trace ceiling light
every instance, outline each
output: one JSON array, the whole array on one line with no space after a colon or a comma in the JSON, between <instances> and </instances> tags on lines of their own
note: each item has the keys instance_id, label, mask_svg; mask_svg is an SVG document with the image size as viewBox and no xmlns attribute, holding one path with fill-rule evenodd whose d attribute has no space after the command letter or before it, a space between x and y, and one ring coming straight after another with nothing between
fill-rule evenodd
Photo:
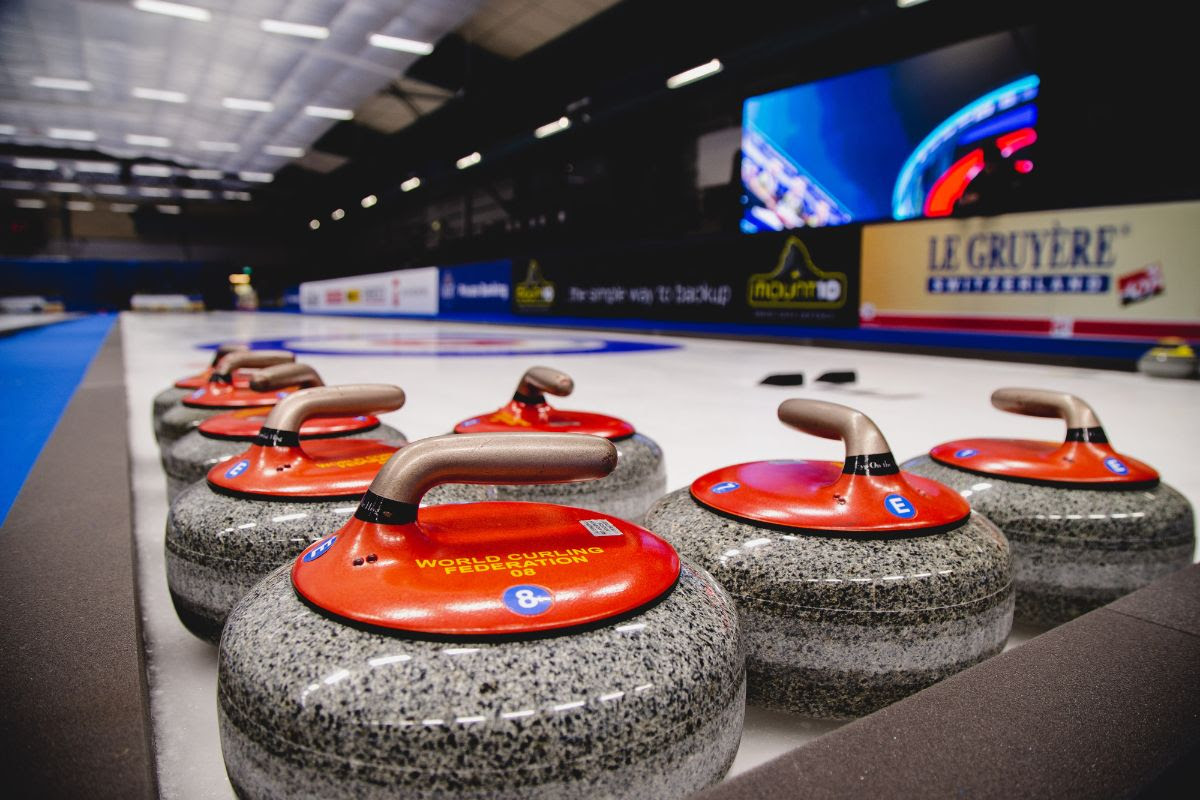
<instances>
[{"instance_id":1,"label":"ceiling light","mask_svg":"<svg viewBox=\"0 0 1200 800\"><path fill-rule=\"evenodd\" d=\"M307 115L318 117L341 120L348 120L353 119L354 114L352 110L339 108L309 105L304 110Z\"/></svg>"},{"instance_id":2,"label":"ceiling light","mask_svg":"<svg viewBox=\"0 0 1200 800\"><path fill-rule=\"evenodd\" d=\"M565 116L559 117L559 119L541 126L535 129L535 137L540 138L544 138L569 128L571 124L570 120Z\"/></svg>"},{"instance_id":3,"label":"ceiling light","mask_svg":"<svg viewBox=\"0 0 1200 800\"><path fill-rule=\"evenodd\" d=\"M112 212L119 213L131 213L137 209L137 205L130 203L111 203L109 207Z\"/></svg>"},{"instance_id":4,"label":"ceiling light","mask_svg":"<svg viewBox=\"0 0 1200 800\"><path fill-rule=\"evenodd\" d=\"M369 43L375 47L420 55L427 55L433 51L434 47L431 43L374 33L368 37Z\"/></svg>"},{"instance_id":5,"label":"ceiling light","mask_svg":"<svg viewBox=\"0 0 1200 800\"><path fill-rule=\"evenodd\" d=\"M182 189L182 196L189 199L212 199L214 195L211 190L203 189Z\"/></svg>"},{"instance_id":6,"label":"ceiling light","mask_svg":"<svg viewBox=\"0 0 1200 800\"><path fill-rule=\"evenodd\" d=\"M239 178L244 181L251 182L255 182L268 183L273 181L274 174L267 172L243 171L238 173Z\"/></svg>"},{"instance_id":7,"label":"ceiling light","mask_svg":"<svg viewBox=\"0 0 1200 800\"><path fill-rule=\"evenodd\" d=\"M138 187L138 192L141 196L148 197L172 197L172 192L170 189L157 187Z\"/></svg>"},{"instance_id":8,"label":"ceiling light","mask_svg":"<svg viewBox=\"0 0 1200 800\"><path fill-rule=\"evenodd\" d=\"M0 135L15 135L17 131L16 127L12 125L4 124L0 124Z\"/></svg>"},{"instance_id":9,"label":"ceiling light","mask_svg":"<svg viewBox=\"0 0 1200 800\"><path fill-rule=\"evenodd\" d=\"M343 219L345 215L345 211L340 208L334 210L331 214L331 220L337 221Z\"/></svg>"},{"instance_id":10,"label":"ceiling light","mask_svg":"<svg viewBox=\"0 0 1200 800\"><path fill-rule=\"evenodd\" d=\"M896 0L897 7L902 8L906 8L918 5L927 1L925 0Z\"/></svg>"},{"instance_id":11,"label":"ceiling light","mask_svg":"<svg viewBox=\"0 0 1200 800\"><path fill-rule=\"evenodd\" d=\"M417 177L412 177L402 182L400 185L401 190L405 192L411 191L417 188L421 185L421 180Z\"/></svg>"},{"instance_id":12,"label":"ceiling light","mask_svg":"<svg viewBox=\"0 0 1200 800\"><path fill-rule=\"evenodd\" d=\"M160 213L174 215L179 215L181 212L181 207L177 205L167 204L156 205L157 209Z\"/></svg>"},{"instance_id":13,"label":"ceiling light","mask_svg":"<svg viewBox=\"0 0 1200 800\"><path fill-rule=\"evenodd\" d=\"M249 192L227 190L222 192L223 198L229 200L249 201L253 198Z\"/></svg>"},{"instance_id":14,"label":"ceiling light","mask_svg":"<svg viewBox=\"0 0 1200 800\"><path fill-rule=\"evenodd\" d=\"M19 208L32 209L42 209L46 207L46 203L44 200L33 198L20 198L15 201L15 205Z\"/></svg>"},{"instance_id":15,"label":"ceiling light","mask_svg":"<svg viewBox=\"0 0 1200 800\"><path fill-rule=\"evenodd\" d=\"M81 129L59 128L47 128L46 134L51 138L75 141L94 142L98 137L95 131Z\"/></svg>"},{"instance_id":16,"label":"ceiling light","mask_svg":"<svg viewBox=\"0 0 1200 800\"><path fill-rule=\"evenodd\" d=\"M706 63L677 74L668 78L666 84L668 88L673 89L684 86L719 73L723 70L723 65L717 58Z\"/></svg>"},{"instance_id":17,"label":"ceiling light","mask_svg":"<svg viewBox=\"0 0 1200 800\"><path fill-rule=\"evenodd\" d=\"M35 76L31 81L31 85L41 88L57 89L71 91L87 92L92 91L93 85L88 80L46 77L42 76Z\"/></svg>"},{"instance_id":18,"label":"ceiling light","mask_svg":"<svg viewBox=\"0 0 1200 800\"><path fill-rule=\"evenodd\" d=\"M241 149L237 143L231 142L205 141L200 141L196 143L200 149L215 152L237 152Z\"/></svg>"},{"instance_id":19,"label":"ceiling light","mask_svg":"<svg viewBox=\"0 0 1200 800\"><path fill-rule=\"evenodd\" d=\"M269 101L229 97L224 97L221 104L226 108L236 110L241 110L263 112L268 112L273 111L274 107L273 103Z\"/></svg>"},{"instance_id":20,"label":"ceiling light","mask_svg":"<svg viewBox=\"0 0 1200 800\"><path fill-rule=\"evenodd\" d=\"M308 224L308 226L311 230L315 230L319 229L321 224L318 219L311 219Z\"/></svg>"},{"instance_id":21,"label":"ceiling light","mask_svg":"<svg viewBox=\"0 0 1200 800\"><path fill-rule=\"evenodd\" d=\"M259 26L263 31L313 39L326 39L329 35L329 29L325 27L268 19L262 19Z\"/></svg>"},{"instance_id":22,"label":"ceiling light","mask_svg":"<svg viewBox=\"0 0 1200 800\"><path fill-rule=\"evenodd\" d=\"M69 210L76 211L94 211L94 204L89 201L80 200L78 201L68 201L66 205Z\"/></svg>"},{"instance_id":23,"label":"ceiling light","mask_svg":"<svg viewBox=\"0 0 1200 800\"><path fill-rule=\"evenodd\" d=\"M132 4L137 10L192 20L206 22L211 20L211 13L206 9L188 5L158 0L135 0Z\"/></svg>"},{"instance_id":24,"label":"ceiling light","mask_svg":"<svg viewBox=\"0 0 1200 800\"><path fill-rule=\"evenodd\" d=\"M469 154L457 160L456 165L458 169L462 170L477 164L481 161L481 154L477 151Z\"/></svg>"},{"instance_id":25,"label":"ceiling light","mask_svg":"<svg viewBox=\"0 0 1200 800\"><path fill-rule=\"evenodd\" d=\"M361 206L365 209L366 208L370 208L376 205L378 201L377 195L372 194L365 197L360 201Z\"/></svg>"},{"instance_id":26,"label":"ceiling light","mask_svg":"<svg viewBox=\"0 0 1200 800\"><path fill-rule=\"evenodd\" d=\"M125 139L127 144L154 147L169 147L171 143L169 139L165 137L136 134L126 134Z\"/></svg>"},{"instance_id":27,"label":"ceiling light","mask_svg":"<svg viewBox=\"0 0 1200 800\"><path fill-rule=\"evenodd\" d=\"M186 94L177 91L163 90L140 87L135 87L132 91L133 96L141 99L154 100L173 103L186 103L188 98Z\"/></svg>"},{"instance_id":28,"label":"ceiling light","mask_svg":"<svg viewBox=\"0 0 1200 800\"><path fill-rule=\"evenodd\" d=\"M148 164L136 164L131 167L131 174L143 177L161 177L165 178L169 177L173 174L173 170L169 167L164 165Z\"/></svg>"},{"instance_id":29,"label":"ceiling light","mask_svg":"<svg viewBox=\"0 0 1200 800\"><path fill-rule=\"evenodd\" d=\"M114 162L94 161L75 161L75 171L80 172L103 174L117 174L120 170L120 165Z\"/></svg>"},{"instance_id":30,"label":"ceiling light","mask_svg":"<svg viewBox=\"0 0 1200 800\"><path fill-rule=\"evenodd\" d=\"M58 163L50 159L26 158L14 158L13 165L18 169L43 170L56 170L58 167Z\"/></svg>"},{"instance_id":31,"label":"ceiling light","mask_svg":"<svg viewBox=\"0 0 1200 800\"><path fill-rule=\"evenodd\" d=\"M224 174L221 170L205 169L191 169L186 172L187 176L193 179L200 180L218 180L224 178Z\"/></svg>"},{"instance_id":32,"label":"ceiling light","mask_svg":"<svg viewBox=\"0 0 1200 800\"><path fill-rule=\"evenodd\" d=\"M64 193L77 193L82 191L82 184L71 182L51 182L47 184L47 189L50 191Z\"/></svg>"},{"instance_id":33,"label":"ceiling light","mask_svg":"<svg viewBox=\"0 0 1200 800\"><path fill-rule=\"evenodd\" d=\"M263 147L263 152L272 155L294 158L299 158L305 155L305 150L299 147L276 145L267 145Z\"/></svg>"},{"instance_id":34,"label":"ceiling light","mask_svg":"<svg viewBox=\"0 0 1200 800\"><path fill-rule=\"evenodd\" d=\"M114 184L100 184L93 187L94 191L101 194L116 195L125 195L128 191L126 186Z\"/></svg>"}]
</instances>

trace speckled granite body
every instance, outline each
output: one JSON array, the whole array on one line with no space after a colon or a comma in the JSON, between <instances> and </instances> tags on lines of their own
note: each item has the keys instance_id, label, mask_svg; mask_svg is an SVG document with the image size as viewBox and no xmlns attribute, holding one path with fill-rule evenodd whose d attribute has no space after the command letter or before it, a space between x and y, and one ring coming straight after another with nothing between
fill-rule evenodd
<instances>
[{"instance_id":1,"label":"speckled granite body","mask_svg":"<svg viewBox=\"0 0 1200 800\"><path fill-rule=\"evenodd\" d=\"M613 442L618 452L618 465L606 478L574 483L528 485L486 485L444 484L433 489L425 497L424 504L432 505L486 501L490 500L539 502L566 505L605 513L640 524L651 505L666 492L666 477L661 448L653 441L640 433Z\"/></svg>"},{"instance_id":2,"label":"speckled granite body","mask_svg":"<svg viewBox=\"0 0 1200 800\"><path fill-rule=\"evenodd\" d=\"M167 498L170 503L185 488L206 476L212 466L242 453L252 444L243 440L221 439L204 436L199 430L192 430L161 451L161 459L167 480ZM368 439L382 440L398 445L408 442L400 431L382 423L370 429L323 438Z\"/></svg>"},{"instance_id":3,"label":"speckled granite body","mask_svg":"<svg viewBox=\"0 0 1200 800\"><path fill-rule=\"evenodd\" d=\"M646 527L672 544L681 555L708 570L736 600L747 645L748 699L752 704L820 717L846 718L872 712L1002 650L1011 628L1013 604L1010 552L1004 536L982 516L974 513L965 525L947 533L891 538L834 537L770 529L719 515L696 503L686 487L664 497L647 515Z\"/></svg>"},{"instance_id":4,"label":"speckled granite body","mask_svg":"<svg viewBox=\"0 0 1200 800\"><path fill-rule=\"evenodd\" d=\"M154 397L152 415L153 425L156 441L160 439L162 428L162 417L166 412L194 390L177 388L173 386L160 392Z\"/></svg>"},{"instance_id":5,"label":"speckled granite body","mask_svg":"<svg viewBox=\"0 0 1200 800\"><path fill-rule=\"evenodd\" d=\"M1197 376L1197 358L1193 356L1161 356L1148 352L1138 359L1137 367L1139 372L1156 377L1175 378L1191 378Z\"/></svg>"},{"instance_id":6,"label":"speckled granite body","mask_svg":"<svg viewBox=\"0 0 1200 800\"><path fill-rule=\"evenodd\" d=\"M498 643L464 640L428 641L348 626L316 612L296 597L286 565L255 587L233 611L221 642L218 691L222 750L230 779L241 798L637 798L680 798L717 782L729 768L739 745L744 711L745 681L743 651L733 602L708 574L684 564L680 582L664 600L643 613L597 629L546 638Z\"/></svg>"},{"instance_id":7,"label":"speckled granite body","mask_svg":"<svg viewBox=\"0 0 1200 800\"><path fill-rule=\"evenodd\" d=\"M921 456L906 463L902 469L933 479L960 491L975 509L988 516L1004 532L1013 547L1017 620L1042 625L1055 625L1090 611L1192 562L1195 545L1195 527L1192 507L1179 492L1163 483L1152 489L1126 491L1075 489L1036 485L965 472Z\"/></svg>"},{"instance_id":8,"label":"speckled granite body","mask_svg":"<svg viewBox=\"0 0 1200 800\"><path fill-rule=\"evenodd\" d=\"M193 634L216 644L230 608L255 584L282 563L290 561L308 545L342 526L356 510L359 497L314 502L243 499L214 492L204 480L185 488L169 508L165 536L165 555L169 590L179 618Z\"/></svg>"},{"instance_id":9,"label":"speckled granite body","mask_svg":"<svg viewBox=\"0 0 1200 800\"><path fill-rule=\"evenodd\" d=\"M229 408L197 408L186 406L181 402L172 406L161 416L157 436L160 452L164 452L168 447L190 431L198 427L201 422L210 417L233 410Z\"/></svg>"}]
</instances>

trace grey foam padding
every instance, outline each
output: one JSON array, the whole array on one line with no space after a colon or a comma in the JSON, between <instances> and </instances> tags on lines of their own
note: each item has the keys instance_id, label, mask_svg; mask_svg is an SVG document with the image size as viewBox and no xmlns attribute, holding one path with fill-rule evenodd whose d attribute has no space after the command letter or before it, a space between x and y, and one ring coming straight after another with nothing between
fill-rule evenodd
<instances>
[{"instance_id":1,"label":"grey foam padding","mask_svg":"<svg viewBox=\"0 0 1200 800\"><path fill-rule=\"evenodd\" d=\"M1162 796L1183 780L1195 782L1200 769L1194 757L1200 747L1200 634L1193 633L1200 600L1200 566L1194 565L1148 586L1125 598L1037 636L1019 647L988 660L696 796L708 800L797 798L938 797L1001 798L1026 797L1087 798Z\"/></svg>"},{"instance_id":2,"label":"grey foam padding","mask_svg":"<svg viewBox=\"0 0 1200 800\"><path fill-rule=\"evenodd\" d=\"M126 404L119 326L114 326L60 419L11 510L0 537L0 773L8 796L115 798L151 798L157 796L145 679L144 654L136 596L129 476Z\"/></svg>"},{"instance_id":3,"label":"grey foam padding","mask_svg":"<svg viewBox=\"0 0 1200 800\"><path fill-rule=\"evenodd\" d=\"M1141 590L1125 596L1109 604L1108 609L1200 637L1200 585L1199 566L1195 566L1177 571L1158 580L1153 586L1153 591Z\"/></svg>"}]
</instances>

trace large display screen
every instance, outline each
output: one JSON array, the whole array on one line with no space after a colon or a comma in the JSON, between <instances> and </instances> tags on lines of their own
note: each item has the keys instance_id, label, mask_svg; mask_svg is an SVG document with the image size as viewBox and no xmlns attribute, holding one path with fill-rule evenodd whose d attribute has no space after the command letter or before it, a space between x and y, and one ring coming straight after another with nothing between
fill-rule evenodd
<instances>
[{"instance_id":1,"label":"large display screen","mask_svg":"<svg viewBox=\"0 0 1200 800\"><path fill-rule=\"evenodd\" d=\"M742 230L748 232L882 220L995 213L1016 208L1035 179L1039 80L1033 60L1032 31L1020 29L968 41L905 60L749 98L743 106L741 173L744 190Z\"/></svg>"}]
</instances>

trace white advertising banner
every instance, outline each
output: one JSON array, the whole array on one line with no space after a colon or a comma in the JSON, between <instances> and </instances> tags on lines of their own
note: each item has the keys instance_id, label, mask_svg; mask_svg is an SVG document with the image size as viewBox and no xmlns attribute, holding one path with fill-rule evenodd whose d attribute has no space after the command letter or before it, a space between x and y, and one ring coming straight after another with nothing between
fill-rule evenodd
<instances>
[{"instance_id":1,"label":"white advertising banner","mask_svg":"<svg viewBox=\"0 0 1200 800\"><path fill-rule=\"evenodd\" d=\"M1146 338L1200 335L1200 275L1195 258L1200 249L1200 202L1192 201L872 225L863 228L860 318L863 327L918 328L1073 337Z\"/></svg>"},{"instance_id":2,"label":"white advertising banner","mask_svg":"<svg viewBox=\"0 0 1200 800\"><path fill-rule=\"evenodd\" d=\"M436 316L438 312L438 267L425 267L301 283L300 291L300 306L303 313L369 314L398 314L428 316Z\"/></svg>"}]
</instances>

